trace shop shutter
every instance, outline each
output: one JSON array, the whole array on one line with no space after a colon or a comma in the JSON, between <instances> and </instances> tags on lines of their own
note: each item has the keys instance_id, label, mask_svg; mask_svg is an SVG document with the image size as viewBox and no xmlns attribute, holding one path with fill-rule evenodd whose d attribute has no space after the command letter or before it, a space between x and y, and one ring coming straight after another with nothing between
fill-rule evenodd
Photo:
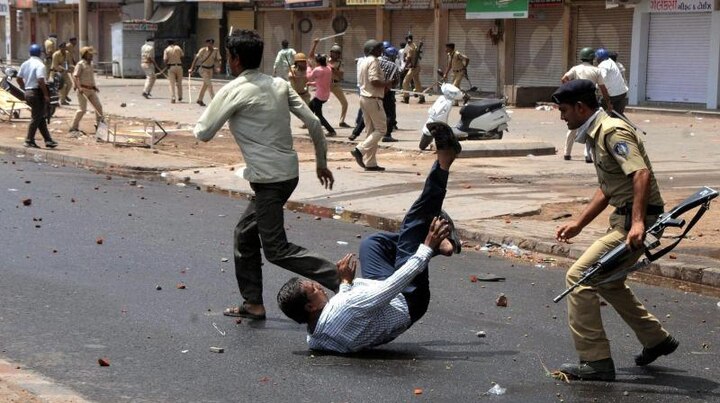
<instances>
[{"instance_id":1,"label":"shop shutter","mask_svg":"<svg viewBox=\"0 0 720 403\"><path fill-rule=\"evenodd\" d=\"M346 33L342 38L343 54L343 62L345 74L345 82L356 83L357 79L356 64L355 59L364 55L363 50L365 42L369 39L373 39L382 40L382 38L375 38L376 30L375 18L376 14L374 10L354 10L352 13L342 14L348 20L348 27Z\"/></svg>"},{"instance_id":2,"label":"shop shutter","mask_svg":"<svg viewBox=\"0 0 720 403\"><path fill-rule=\"evenodd\" d=\"M646 97L647 101L694 103L707 103L707 80L709 65L709 58L708 51L710 47L711 13L654 13L650 18L647 70Z\"/></svg>"},{"instance_id":3,"label":"shop shutter","mask_svg":"<svg viewBox=\"0 0 720 403\"><path fill-rule=\"evenodd\" d=\"M563 63L564 53L563 46L562 7L555 7L551 8L531 9L530 17L526 20L517 20L516 25L514 66L513 66L515 86L558 86L563 73Z\"/></svg>"},{"instance_id":4,"label":"shop shutter","mask_svg":"<svg viewBox=\"0 0 720 403\"><path fill-rule=\"evenodd\" d=\"M448 33L448 42L455 43L456 49L465 54L471 59L468 68L468 75L473 86L477 86L480 91L496 93L497 89L497 77L498 45L493 45L486 35L495 25L493 20L465 19L465 10L449 10ZM444 70L447 66L446 57L439 62L440 68ZM463 88L471 87L467 81L463 81ZM445 44L439 44L443 50Z\"/></svg>"},{"instance_id":5,"label":"shop shutter","mask_svg":"<svg viewBox=\"0 0 720 403\"><path fill-rule=\"evenodd\" d=\"M239 29L254 30L255 28L254 12L250 10L233 10L231 11L227 11L227 25L229 30L231 26L234 29Z\"/></svg>"},{"instance_id":6,"label":"shop shutter","mask_svg":"<svg viewBox=\"0 0 720 403\"><path fill-rule=\"evenodd\" d=\"M301 48L295 48L296 51L305 53L309 53L312 46L312 40L315 38L320 38L329 36L334 34L331 24L332 20L330 11L318 11L316 12L308 12L302 13L298 21L303 18L306 18L311 21L312 27L310 31L306 33L303 33L299 31L297 33L301 45L297 45ZM333 38L319 42L316 52L318 53L329 53L329 50L333 43Z\"/></svg>"},{"instance_id":7,"label":"shop shutter","mask_svg":"<svg viewBox=\"0 0 720 403\"><path fill-rule=\"evenodd\" d=\"M262 69L267 74L272 74L274 61L277 54L281 47L281 41L286 40L291 41L291 12L284 10L278 10L276 11L262 11L260 17L263 22L263 31L262 35L264 42L264 47ZM290 46L294 48L295 45L291 43Z\"/></svg>"},{"instance_id":8,"label":"shop shutter","mask_svg":"<svg viewBox=\"0 0 720 403\"><path fill-rule=\"evenodd\" d=\"M437 53L437 45L434 39L434 12L431 10L393 10L391 18L391 39L385 38L379 38L379 40L391 40L392 44L399 49L400 44L404 42L405 37L410 31L413 35L414 40L418 45L421 40L423 41L422 56L420 63L420 81L424 88L433 85L438 79L434 66ZM445 60L438 62L438 68L444 66Z\"/></svg>"},{"instance_id":9,"label":"shop shutter","mask_svg":"<svg viewBox=\"0 0 720 403\"><path fill-rule=\"evenodd\" d=\"M580 63L578 57L580 49L587 47L598 48L603 47L609 50L618 52L618 62L622 63L626 69L625 79L628 80L630 76L629 70L630 66L633 14L633 8L618 7L610 9L603 7L581 6L577 8L574 29L576 33L575 43L575 57L576 63Z\"/></svg>"}]
</instances>

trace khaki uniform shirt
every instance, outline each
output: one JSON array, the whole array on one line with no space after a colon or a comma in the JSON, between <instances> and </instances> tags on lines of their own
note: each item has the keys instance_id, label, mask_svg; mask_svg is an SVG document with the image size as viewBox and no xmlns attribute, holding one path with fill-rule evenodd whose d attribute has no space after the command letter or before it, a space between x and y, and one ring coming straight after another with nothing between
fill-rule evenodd
<instances>
[{"instance_id":1,"label":"khaki uniform shirt","mask_svg":"<svg viewBox=\"0 0 720 403\"><path fill-rule=\"evenodd\" d=\"M363 62L359 76L360 95L364 97L383 98L385 92L383 87L377 87L372 85L372 81L380 80L384 82L384 75L380 67L379 60L374 56L367 56Z\"/></svg>"},{"instance_id":2,"label":"khaki uniform shirt","mask_svg":"<svg viewBox=\"0 0 720 403\"><path fill-rule=\"evenodd\" d=\"M68 64L69 67L73 67L77 64L77 60L75 56L75 46L71 43L68 42L66 45L66 60Z\"/></svg>"},{"instance_id":3,"label":"khaki uniform shirt","mask_svg":"<svg viewBox=\"0 0 720 403\"><path fill-rule=\"evenodd\" d=\"M587 131L588 136L594 141L593 159L597 174L600 187L605 196L609 198L609 204L615 207L622 207L633 201L633 179L628 175L645 168L650 171L650 192L647 204L660 206L664 205L653 171L642 140L633 128L620 119L610 117L604 111L600 111L595 121Z\"/></svg>"},{"instance_id":4,"label":"khaki uniform shirt","mask_svg":"<svg viewBox=\"0 0 720 403\"><path fill-rule=\"evenodd\" d=\"M583 63L575 66L570 69L565 75L569 80L582 79L586 79L594 82L596 86L605 85L600 69L584 61Z\"/></svg>"},{"instance_id":5,"label":"khaki uniform shirt","mask_svg":"<svg viewBox=\"0 0 720 403\"><path fill-rule=\"evenodd\" d=\"M155 54L154 49L154 45L151 43L145 43L141 48L141 63L148 64L153 64Z\"/></svg>"},{"instance_id":6,"label":"khaki uniform shirt","mask_svg":"<svg viewBox=\"0 0 720 403\"><path fill-rule=\"evenodd\" d=\"M90 87L96 87L94 72L91 63L90 63L83 59L76 65L74 71L73 76L77 78L81 86Z\"/></svg>"},{"instance_id":7,"label":"khaki uniform shirt","mask_svg":"<svg viewBox=\"0 0 720 403\"><path fill-rule=\"evenodd\" d=\"M344 76L344 72L342 68L342 59L336 59L328 58L328 66L330 66L332 70L332 78L333 82L339 82L343 80Z\"/></svg>"},{"instance_id":8,"label":"khaki uniform shirt","mask_svg":"<svg viewBox=\"0 0 720 403\"><path fill-rule=\"evenodd\" d=\"M304 95L307 91L307 69L300 69L295 64L290 67L289 79L293 89L300 95Z\"/></svg>"},{"instance_id":9,"label":"khaki uniform shirt","mask_svg":"<svg viewBox=\"0 0 720 403\"><path fill-rule=\"evenodd\" d=\"M416 60L415 60L418 53L418 49L416 44L415 43L411 43L411 44L405 46L404 56L406 65L407 68L411 68L416 67L414 64Z\"/></svg>"},{"instance_id":10,"label":"khaki uniform shirt","mask_svg":"<svg viewBox=\"0 0 720 403\"><path fill-rule=\"evenodd\" d=\"M222 60L218 49L214 48L210 51L208 47L202 47L198 52L196 56L196 62L195 67L213 68L222 63Z\"/></svg>"},{"instance_id":11,"label":"khaki uniform shirt","mask_svg":"<svg viewBox=\"0 0 720 403\"><path fill-rule=\"evenodd\" d=\"M53 71L62 72L66 71L67 52L61 49L54 52L52 56L51 69Z\"/></svg>"},{"instance_id":12,"label":"khaki uniform shirt","mask_svg":"<svg viewBox=\"0 0 720 403\"><path fill-rule=\"evenodd\" d=\"M448 54L448 59L447 63L451 66L451 70L454 72L458 72L462 71L465 67L465 61L469 58L458 51L453 52Z\"/></svg>"},{"instance_id":13,"label":"khaki uniform shirt","mask_svg":"<svg viewBox=\"0 0 720 403\"><path fill-rule=\"evenodd\" d=\"M176 45L169 45L164 51L163 58L166 65L181 64L184 53L180 47Z\"/></svg>"}]
</instances>

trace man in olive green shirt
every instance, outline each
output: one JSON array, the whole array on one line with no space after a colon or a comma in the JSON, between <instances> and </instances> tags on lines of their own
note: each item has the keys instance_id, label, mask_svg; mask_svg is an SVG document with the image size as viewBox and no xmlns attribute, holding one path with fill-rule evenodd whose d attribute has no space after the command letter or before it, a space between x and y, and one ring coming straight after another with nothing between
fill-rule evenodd
<instances>
[{"instance_id":1,"label":"man in olive green shirt","mask_svg":"<svg viewBox=\"0 0 720 403\"><path fill-rule=\"evenodd\" d=\"M604 254L625 242L631 247L634 253L622 262L620 268L632 266L642 254L646 227L652 225L663 211L664 204L642 140L633 128L622 120L609 117L599 106L595 93L596 84L589 80L580 79L566 82L553 95L553 101L559 105L562 120L567 122L568 129L577 131L576 142L587 143L597 171L599 186L589 204L574 222L560 226L555 234L558 242L566 242L577 235L609 205L617 209L610 216L610 229L607 234L593 243L572 266L566 274L567 287L576 283L585 271ZM625 278L597 286L580 286L568 295L568 320L575 346L580 360L580 364L563 364L560 370L572 377L587 380L611 381L615 379L615 370L608 339L602 324L599 296L608 302L632 329L643 347L642 353L634 357L636 365L643 366L652 362L660 356L672 353L679 344L646 309L626 284Z\"/></svg>"}]
</instances>

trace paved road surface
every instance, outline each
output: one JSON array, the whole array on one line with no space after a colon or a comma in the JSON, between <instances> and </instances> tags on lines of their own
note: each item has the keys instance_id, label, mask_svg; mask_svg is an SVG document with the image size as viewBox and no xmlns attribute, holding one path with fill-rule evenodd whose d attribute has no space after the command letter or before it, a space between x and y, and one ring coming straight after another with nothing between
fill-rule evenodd
<instances>
[{"instance_id":1,"label":"paved road surface","mask_svg":"<svg viewBox=\"0 0 720 403\"><path fill-rule=\"evenodd\" d=\"M0 355L36 371L96 402L161 401L187 402L214 401L474 401L481 399L520 401L717 401L720 397L718 357L719 310L716 299L634 283L634 289L682 343L677 353L648 368L635 368L631 357L641 347L609 307L605 316L619 377L616 383L559 383L545 376L541 361L551 369L575 358L565 320L565 305L550 302L562 288L562 272L529 267L471 252L451 258L437 258L431 262L433 300L425 318L393 343L353 358L310 353L304 341L305 330L282 316L274 302L274 294L290 274L270 265L264 266L268 320L263 323L239 323L220 314L224 307L239 300L231 263L220 262L231 255L230 233L246 202L164 183L137 181L142 187L128 185L128 179L95 174L81 170L54 167L5 155L0 158L0 230L4 234L0 263ZM290 238L336 259L358 247L359 238L371 230L357 225L287 212L286 217ZM492 273L508 277L505 283L471 283L468 276ZM483 396L494 381L508 390L502 397ZM496 308L494 300L501 291L509 297L509 308ZM110 367L97 366L98 357L109 357ZM210 346L225 347L225 354L210 353ZM479 330L487 331L487 338L475 337ZM33 199L31 206L22 206L25 198ZM182 291L175 287L180 281L188 287Z\"/></svg>"}]
</instances>

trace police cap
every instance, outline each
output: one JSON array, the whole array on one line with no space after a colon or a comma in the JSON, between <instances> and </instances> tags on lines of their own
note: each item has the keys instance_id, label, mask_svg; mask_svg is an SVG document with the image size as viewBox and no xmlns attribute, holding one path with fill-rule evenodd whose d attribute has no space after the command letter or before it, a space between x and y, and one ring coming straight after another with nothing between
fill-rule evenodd
<instances>
[{"instance_id":1,"label":"police cap","mask_svg":"<svg viewBox=\"0 0 720 403\"><path fill-rule=\"evenodd\" d=\"M553 102L557 104L565 103L568 104L572 104L579 101L586 103L588 99L595 99L595 94L596 86L592 81L584 79L578 79L569 81L563 84L553 93L552 98Z\"/></svg>"}]
</instances>

